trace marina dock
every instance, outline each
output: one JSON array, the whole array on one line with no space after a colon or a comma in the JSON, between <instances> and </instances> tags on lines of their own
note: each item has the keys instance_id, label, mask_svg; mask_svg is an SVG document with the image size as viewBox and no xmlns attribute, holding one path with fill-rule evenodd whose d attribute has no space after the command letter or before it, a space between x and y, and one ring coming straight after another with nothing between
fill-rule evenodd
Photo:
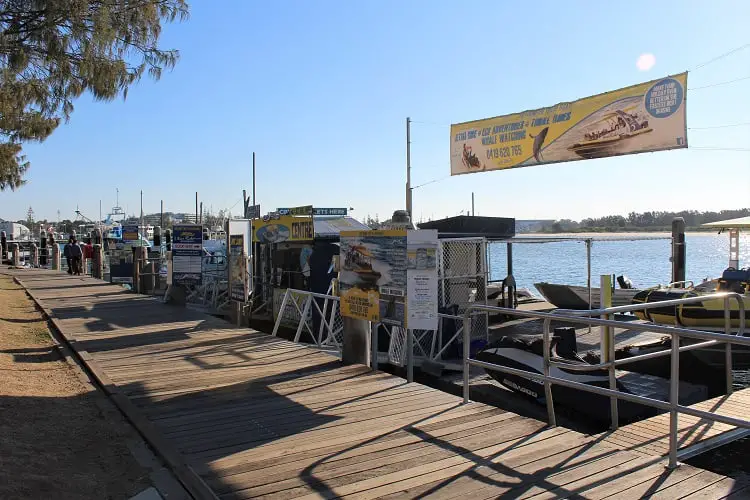
<instances>
[{"instance_id":1,"label":"marina dock","mask_svg":"<svg viewBox=\"0 0 750 500\"><path fill-rule=\"evenodd\" d=\"M87 277L35 269L1 271L15 277L47 315L64 342L68 343L102 388L163 459L195 498L479 498L658 498L742 498L750 496L750 487L745 483L687 465L669 471L659 449L638 431L589 436L479 403L461 404L460 398L359 365L345 366L331 354L244 328L235 328L223 320L126 291L122 287ZM743 412L747 391L738 391L725 406Z\"/></svg>"}]
</instances>

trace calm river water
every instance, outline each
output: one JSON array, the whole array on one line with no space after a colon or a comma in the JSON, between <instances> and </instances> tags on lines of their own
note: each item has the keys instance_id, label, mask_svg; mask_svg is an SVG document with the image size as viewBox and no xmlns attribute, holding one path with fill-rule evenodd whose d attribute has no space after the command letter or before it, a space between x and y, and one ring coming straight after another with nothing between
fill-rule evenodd
<instances>
[{"instance_id":1,"label":"calm river water","mask_svg":"<svg viewBox=\"0 0 750 500\"><path fill-rule=\"evenodd\" d=\"M603 241L595 240L592 245L592 286L598 286L600 274L627 275L636 288L645 288L660 284L668 284L671 280L671 242L668 235L644 233L645 237L663 236L665 239L647 240L621 240L625 238L638 236L625 234L597 235L596 238L607 238ZM551 243L517 243L513 247L514 276L518 286L527 288L536 295L540 295L532 284L542 281L554 283L586 285L587 268L586 261L586 248L583 242L566 241ZM686 235L687 261L687 279L699 282L704 279L718 277L728 265L729 238L727 233L695 233ZM490 271L492 280L500 280L506 276L506 244L496 243L490 247ZM750 235L740 235L740 265L750 265ZM573 238L580 235L566 235Z\"/></svg>"}]
</instances>

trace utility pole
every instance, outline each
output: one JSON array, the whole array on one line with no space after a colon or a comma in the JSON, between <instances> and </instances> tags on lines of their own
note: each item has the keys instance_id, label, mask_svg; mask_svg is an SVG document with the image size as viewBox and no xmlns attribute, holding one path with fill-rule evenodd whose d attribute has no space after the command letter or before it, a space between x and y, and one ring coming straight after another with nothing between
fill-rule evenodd
<instances>
[{"instance_id":1,"label":"utility pole","mask_svg":"<svg viewBox=\"0 0 750 500\"><path fill-rule=\"evenodd\" d=\"M196 192L195 197L195 222L197 225L198 221L198 192Z\"/></svg>"},{"instance_id":2,"label":"utility pole","mask_svg":"<svg viewBox=\"0 0 750 500\"><path fill-rule=\"evenodd\" d=\"M252 205L255 206L256 204L256 156L255 152L253 152L252 159Z\"/></svg>"},{"instance_id":3,"label":"utility pole","mask_svg":"<svg viewBox=\"0 0 750 500\"><path fill-rule=\"evenodd\" d=\"M143 202L143 192L141 189L140 194L140 222L141 230L145 232L144 227L144 223Z\"/></svg>"},{"instance_id":4,"label":"utility pole","mask_svg":"<svg viewBox=\"0 0 750 500\"><path fill-rule=\"evenodd\" d=\"M471 204L472 202L471 209L471 215L474 216L475 214L475 205L474 192L472 192L471 199Z\"/></svg>"},{"instance_id":5,"label":"utility pole","mask_svg":"<svg viewBox=\"0 0 750 500\"><path fill-rule=\"evenodd\" d=\"M411 121L408 116L406 119L406 209L410 217L412 216L412 199L411 176L410 153L410 125Z\"/></svg>"},{"instance_id":6,"label":"utility pole","mask_svg":"<svg viewBox=\"0 0 750 500\"><path fill-rule=\"evenodd\" d=\"M163 230L164 228L164 217L163 204L163 200L161 200L160 203L160 226Z\"/></svg>"}]
</instances>

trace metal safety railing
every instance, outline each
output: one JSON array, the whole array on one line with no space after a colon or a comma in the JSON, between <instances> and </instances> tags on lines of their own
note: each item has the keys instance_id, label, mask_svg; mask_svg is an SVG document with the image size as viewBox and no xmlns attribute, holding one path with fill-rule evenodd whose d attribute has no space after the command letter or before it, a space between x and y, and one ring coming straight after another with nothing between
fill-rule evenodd
<instances>
[{"instance_id":1,"label":"metal safety railing","mask_svg":"<svg viewBox=\"0 0 750 500\"><path fill-rule=\"evenodd\" d=\"M271 335L276 336L280 327L286 316L289 306L293 306L293 320L298 322L293 342L300 342L305 332L309 340L318 347L332 347L341 352L343 335L343 323L339 309L340 298L336 296L288 288L284 294L278 314ZM312 321L313 311L317 311L320 322L316 333Z\"/></svg>"},{"instance_id":2,"label":"metal safety railing","mask_svg":"<svg viewBox=\"0 0 750 500\"><path fill-rule=\"evenodd\" d=\"M276 336L282 324L295 329L294 341L314 344L316 347L333 348L339 352L342 350L344 325L340 310L340 297L333 295L288 288L284 293L274 324L272 335ZM449 347L462 337L464 330L464 316L439 313L439 330L423 330L405 329L397 323L385 320L370 323L371 341L372 367L377 370L379 359L378 330L382 326L389 338L388 359L391 364L406 367L408 381L413 381L415 358L419 358L434 361L439 360ZM443 330L449 322L453 322L450 338L443 342ZM313 323L313 316L319 318L317 326Z\"/></svg>"},{"instance_id":3,"label":"metal safety railing","mask_svg":"<svg viewBox=\"0 0 750 500\"><path fill-rule=\"evenodd\" d=\"M464 332L463 355L463 397L466 404L470 399L470 367L474 366L510 374L542 382L544 386L548 420L550 426L557 426L552 391L552 384L610 397L612 429L617 429L619 422L617 402L622 400L645 405L670 412L669 449L669 467L676 467L678 459L694 454L692 447L678 451L678 417L681 413L742 428L750 434L750 420L740 419L679 405L679 353L722 344L726 345L725 355L728 393L732 388L732 344L750 348L750 337L744 337L745 309L742 295L735 293L714 293L696 297L583 311L571 311L559 310L554 313L526 311L478 304L470 306L464 314L465 325L471 324L471 311L495 312L513 316L543 320L543 374L487 362L470 358L470 338ZM704 302L713 299L724 299L725 332L720 333L649 323L627 323L606 318L614 314ZM575 324L606 327L608 353L599 364L577 365L556 361L551 358L551 321ZM669 402L619 391L616 383L615 368L630 363L655 358L662 356L671 356ZM624 328L630 330L661 333L671 336L671 349L615 360L614 351L615 328ZM606 389L549 375L551 366L581 372L607 369L609 373L610 387ZM734 300L738 303L739 325L737 333L732 335L730 300ZM703 341L681 347L680 341L682 337Z\"/></svg>"}]
</instances>

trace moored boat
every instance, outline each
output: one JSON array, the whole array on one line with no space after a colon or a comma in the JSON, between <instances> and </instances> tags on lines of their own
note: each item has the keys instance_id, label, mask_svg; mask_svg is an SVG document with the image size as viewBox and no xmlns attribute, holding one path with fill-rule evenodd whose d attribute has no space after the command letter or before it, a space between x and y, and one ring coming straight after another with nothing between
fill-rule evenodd
<instances>
[{"instance_id":1,"label":"moored boat","mask_svg":"<svg viewBox=\"0 0 750 500\"><path fill-rule=\"evenodd\" d=\"M506 336L494 341L477 353L476 359L490 363L535 373L542 374L544 370L544 346L541 337L522 338ZM603 421L610 419L610 401L608 397L581 390L552 384L553 402L576 409L591 419ZM531 398L541 404L546 404L543 382L537 380L496 370L486 369L487 374L499 383L509 389ZM550 356L552 360L574 366L590 365L579 356L576 349L575 330L571 328L557 328L552 339ZM601 388L609 388L609 372L601 369L583 371L556 366L550 366L550 376ZM630 420L654 414L654 409L620 400L618 404L618 411L621 419ZM618 380L617 387L621 392L632 393L628 388Z\"/></svg>"},{"instance_id":2,"label":"moored boat","mask_svg":"<svg viewBox=\"0 0 750 500\"><path fill-rule=\"evenodd\" d=\"M579 310L594 309L600 308L601 302L601 289L597 287L591 287L591 306L589 306L589 287L581 286L541 282L533 284L543 297L554 306L561 309L575 309ZM612 306L619 306L632 304L633 297L641 291L633 288L615 288L612 292ZM627 278L621 277L623 283L628 283Z\"/></svg>"},{"instance_id":3,"label":"moored boat","mask_svg":"<svg viewBox=\"0 0 750 500\"><path fill-rule=\"evenodd\" d=\"M706 298L706 300L674 306L658 307L634 312L638 318L656 323L702 328L722 328L726 325L724 298ZM738 270L730 269L725 270L720 279L715 282L715 286L700 285L699 287L685 289L671 288L658 288L639 291L632 299L632 304L640 304L695 297L708 296L716 292L736 292L742 294L745 311L750 309L750 268ZM740 314L738 302L730 298L729 305L730 325L736 329L740 324ZM744 326L748 327L748 321L746 316Z\"/></svg>"}]
</instances>

